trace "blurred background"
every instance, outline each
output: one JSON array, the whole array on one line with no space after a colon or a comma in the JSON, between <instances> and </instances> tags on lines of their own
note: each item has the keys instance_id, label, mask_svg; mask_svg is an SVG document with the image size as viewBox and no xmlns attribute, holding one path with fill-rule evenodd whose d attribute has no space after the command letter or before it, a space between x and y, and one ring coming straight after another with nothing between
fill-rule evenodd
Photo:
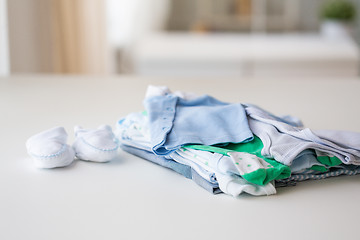
<instances>
[{"instance_id":1,"label":"blurred background","mask_svg":"<svg viewBox=\"0 0 360 240\"><path fill-rule=\"evenodd\" d=\"M360 0L355 0L0 0L0 76L15 74L76 74L93 75L130 74L150 76L187 77L278 77L358 77L360 70L359 50L360 38Z\"/></svg>"}]
</instances>

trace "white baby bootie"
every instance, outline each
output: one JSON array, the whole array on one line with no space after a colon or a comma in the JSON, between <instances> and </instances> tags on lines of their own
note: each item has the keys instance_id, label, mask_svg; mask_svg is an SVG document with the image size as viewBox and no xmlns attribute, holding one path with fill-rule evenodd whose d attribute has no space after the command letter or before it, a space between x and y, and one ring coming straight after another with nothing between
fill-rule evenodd
<instances>
[{"instance_id":1,"label":"white baby bootie","mask_svg":"<svg viewBox=\"0 0 360 240\"><path fill-rule=\"evenodd\" d=\"M76 126L74 130L76 138L73 147L76 153L76 157L82 160L97 162L107 162L117 157L118 153L118 144L112 131L111 127L107 125L103 125L96 129L90 130L86 129Z\"/></svg>"},{"instance_id":2,"label":"white baby bootie","mask_svg":"<svg viewBox=\"0 0 360 240\"><path fill-rule=\"evenodd\" d=\"M67 139L67 133L63 127L56 127L37 134L29 138L26 143L26 146L28 153L32 158L36 167L41 168L50 168L63 167L69 165L73 162L75 155L74 150L66 143Z\"/></svg>"}]
</instances>

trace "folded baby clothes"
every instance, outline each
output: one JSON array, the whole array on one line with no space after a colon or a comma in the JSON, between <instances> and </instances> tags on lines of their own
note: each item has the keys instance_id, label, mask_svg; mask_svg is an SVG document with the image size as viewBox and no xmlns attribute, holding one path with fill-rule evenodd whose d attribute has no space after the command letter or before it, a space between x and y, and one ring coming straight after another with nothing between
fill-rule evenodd
<instances>
[{"instance_id":1,"label":"folded baby clothes","mask_svg":"<svg viewBox=\"0 0 360 240\"><path fill-rule=\"evenodd\" d=\"M194 181L199 185L210 192L217 193L222 191L233 196L238 196L239 194L246 193L254 195L268 195L276 193L273 184L269 183L263 186L259 186L244 180L238 180L242 177L229 173L223 174L217 170L218 160L227 156L220 154L207 152L198 150L181 148L166 155L155 155L151 150L151 145L149 141L149 128L147 125L148 119L146 112L141 113L131 113L125 118L118 121L115 133L118 139L121 144L121 148L125 151L175 171ZM216 175L228 175L228 177L222 177L219 181ZM217 190L220 184L224 189Z\"/></svg>"},{"instance_id":2,"label":"folded baby clothes","mask_svg":"<svg viewBox=\"0 0 360 240\"><path fill-rule=\"evenodd\" d=\"M300 152L292 162L290 166L291 172L294 173L299 172L313 168L324 171L327 171L328 167L328 164L323 164L327 161L323 161L316 154L314 150L312 149L305 149L304 151ZM339 159L340 163L338 164L341 164L341 162Z\"/></svg>"},{"instance_id":3,"label":"folded baby clothes","mask_svg":"<svg viewBox=\"0 0 360 240\"><path fill-rule=\"evenodd\" d=\"M204 171L212 174L213 172L215 178L208 181L217 181L221 190L225 193L236 197L244 193L256 196L267 195L271 195L276 193L273 183L269 183L263 184L261 186L250 182L245 179L237 174L233 174L230 172L223 173L217 167L219 163L219 160L228 157L221 154L208 152L199 150L181 148L175 152L170 154L171 157L174 154L178 154L182 156L184 162L193 166L194 164ZM195 171L199 173L199 169Z\"/></svg>"},{"instance_id":4,"label":"folded baby clothes","mask_svg":"<svg viewBox=\"0 0 360 240\"><path fill-rule=\"evenodd\" d=\"M149 123L152 151L158 155L166 155L178 149L185 144L202 144L209 145L230 142L246 142L254 138L250 130L244 109L241 104L228 104L206 95L190 100L183 99L172 94L164 96L156 96L145 99L144 103L149 117Z\"/></svg>"},{"instance_id":5,"label":"folded baby clothes","mask_svg":"<svg viewBox=\"0 0 360 240\"><path fill-rule=\"evenodd\" d=\"M200 176L197 172L193 170L190 166L182 164L170 159L168 159L163 156L158 156L149 151L143 150L122 144L119 146L125 151L129 153L159 165L166 168L170 169L182 175L187 178L191 179L197 184L201 187L210 192L214 194L222 193L217 182L210 182Z\"/></svg>"},{"instance_id":6,"label":"folded baby clothes","mask_svg":"<svg viewBox=\"0 0 360 240\"><path fill-rule=\"evenodd\" d=\"M337 167L333 167L331 168L326 172L320 172L312 170L308 170L303 172L292 174L289 178L278 180L276 181L277 185L281 185L283 186L290 185L294 185L294 183L303 181L308 180L317 180L344 175L353 176L351 175L356 175L360 173L360 168L359 166L351 165L347 165L341 168Z\"/></svg>"},{"instance_id":7,"label":"folded baby clothes","mask_svg":"<svg viewBox=\"0 0 360 240\"><path fill-rule=\"evenodd\" d=\"M325 154L330 157L335 157L339 159L346 164L351 164L360 165L360 144L358 147L356 142L351 145L346 145L346 141L341 145L337 144L336 140L330 140L330 135L326 138L321 138L307 128L298 128L275 120L269 115L258 109L250 107L246 107L247 114L249 115L249 125L253 133L261 139L264 145L262 152L262 155L269 157L273 157L278 161L287 165L291 165L293 161L299 153L306 149L314 149L317 154L321 155ZM356 136L360 138L360 134L352 133ZM331 134L335 138L336 134ZM341 131L337 133L341 135Z\"/></svg>"},{"instance_id":8,"label":"folded baby clothes","mask_svg":"<svg viewBox=\"0 0 360 240\"><path fill-rule=\"evenodd\" d=\"M210 192L215 194L220 192L218 184L213 173L206 176L205 171L199 168L195 170L191 166L186 164L189 162L182 158L179 162L181 156L175 158L179 161L175 161L169 156L162 156L156 155L152 152L150 142L149 130L147 126L148 118L147 113L144 112L140 113L131 113L126 117L117 122L115 134L120 142L120 146L124 151L172 170L192 180L200 186Z\"/></svg>"},{"instance_id":9,"label":"folded baby clothes","mask_svg":"<svg viewBox=\"0 0 360 240\"><path fill-rule=\"evenodd\" d=\"M136 112L128 114L125 118L120 119L116 124L115 135L120 142L126 145L145 150L152 152L151 148L150 137L150 131L148 127L148 118L147 114L144 110L143 112Z\"/></svg>"},{"instance_id":10,"label":"folded baby clothes","mask_svg":"<svg viewBox=\"0 0 360 240\"><path fill-rule=\"evenodd\" d=\"M241 104L243 105L245 109L252 109L253 111L257 111L262 113L262 115L265 115L274 120L280 122L290 125L294 127L300 127L298 128L304 127L303 122L297 117L291 115L279 116L273 114L256 105L247 103L245 104Z\"/></svg>"},{"instance_id":11,"label":"folded baby clothes","mask_svg":"<svg viewBox=\"0 0 360 240\"><path fill-rule=\"evenodd\" d=\"M150 137L147 125L148 116L144 113L132 113L122 120L118 121L116 129L116 134L118 138L120 143L124 145L130 146L138 149L153 153L151 149ZM164 156L168 159L175 160L175 161L189 166L195 171L203 178L208 181L213 182L215 178L214 173L208 168L204 168L197 163L191 160L186 158L182 152L178 152L177 151Z\"/></svg>"},{"instance_id":12,"label":"folded baby clothes","mask_svg":"<svg viewBox=\"0 0 360 240\"><path fill-rule=\"evenodd\" d=\"M187 177L192 179L204 188L211 192L220 191L235 197L243 193L254 195L269 195L277 193L275 187L295 185L299 181L320 179L342 175L353 175L359 173L359 168L355 165L360 165L360 134L335 131L312 131L304 126L300 119L290 116L279 117L252 104L233 104L222 102L210 96L205 95L199 97L194 94L183 93L179 92L173 93L165 86L149 86L144 103L146 111L139 113L132 113L117 123L116 135L124 150L165 167L172 169Z\"/></svg>"},{"instance_id":13,"label":"folded baby clothes","mask_svg":"<svg viewBox=\"0 0 360 240\"><path fill-rule=\"evenodd\" d=\"M187 178L191 179L191 167L177 162L171 159L168 159L163 156L158 156L149 151L141 149L126 145L127 144L120 144L120 148L126 152L132 154L149 161L153 163L157 164L163 167L168 168L186 177Z\"/></svg>"},{"instance_id":14,"label":"folded baby clothes","mask_svg":"<svg viewBox=\"0 0 360 240\"><path fill-rule=\"evenodd\" d=\"M189 166L201 176L206 180L213 183L217 183L215 172L212 168L205 166L205 167L200 163L193 160L197 157L195 156L190 156L180 151L175 151L177 152L173 152L164 158L166 158L171 159L179 163L185 164L185 165Z\"/></svg>"},{"instance_id":15,"label":"folded baby clothes","mask_svg":"<svg viewBox=\"0 0 360 240\"><path fill-rule=\"evenodd\" d=\"M265 185L273 180L287 178L290 176L291 172L290 168L283 164L279 163L273 159L266 158L261 155L261 150L263 145L260 139L256 135L252 141L245 143L230 144L217 146L195 145L186 145L185 148L195 149L213 152L223 154L231 157L222 159L222 166L226 166L226 171L234 174L238 174L248 181L258 185ZM225 164L225 160L231 161Z\"/></svg>"},{"instance_id":16,"label":"folded baby clothes","mask_svg":"<svg viewBox=\"0 0 360 240\"><path fill-rule=\"evenodd\" d=\"M246 193L254 196L258 196L271 195L276 194L276 190L273 184L271 183L267 183L266 185L262 186L250 183L244 179L236 175L230 175L218 174L217 177L219 182L219 186L221 190L225 193L234 197L239 197L242 193Z\"/></svg>"},{"instance_id":17,"label":"folded baby clothes","mask_svg":"<svg viewBox=\"0 0 360 240\"><path fill-rule=\"evenodd\" d=\"M325 143L330 142L336 144L336 145L346 149L352 149L358 151L360 151L360 133L354 132L345 131L329 130L313 130L312 132L318 137L323 140L322 144L327 144Z\"/></svg>"}]
</instances>

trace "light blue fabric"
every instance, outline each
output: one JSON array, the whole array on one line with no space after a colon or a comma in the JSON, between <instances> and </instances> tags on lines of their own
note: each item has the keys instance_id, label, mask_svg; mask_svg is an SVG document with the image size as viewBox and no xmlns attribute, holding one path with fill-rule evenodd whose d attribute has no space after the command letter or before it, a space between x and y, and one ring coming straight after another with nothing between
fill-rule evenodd
<instances>
[{"instance_id":1,"label":"light blue fabric","mask_svg":"<svg viewBox=\"0 0 360 240\"><path fill-rule=\"evenodd\" d=\"M290 166L291 172L294 173L304 170L309 169L314 166L321 166L326 167L326 166L320 163L317 159L315 151L312 149L306 149L298 154Z\"/></svg>"},{"instance_id":2,"label":"light blue fabric","mask_svg":"<svg viewBox=\"0 0 360 240\"><path fill-rule=\"evenodd\" d=\"M171 153L170 155L164 156L165 158L170 159L182 164L189 166L194 170L201 176L206 180L212 183L217 183L215 172L208 171L200 166L200 165L190 160L185 158L182 156L176 151L176 152Z\"/></svg>"},{"instance_id":3,"label":"light blue fabric","mask_svg":"<svg viewBox=\"0 0 360 240\"><path fill-rule=\"evenodd\" d=\"M264 145L262 151L262 155L270 158L272 157L279 162L290 166L295 158L303 151L307 149L314 149L317 156L318 155L334 156L340 159L343 163L348 164L360 165L360 141L358 140L350 141L350 139L360 139L360 133L351 133L336 131L321 131L318 137L309 128L295 127L275 119L265 111L250 106L245 108L248 115L249 125L253 133L261 139ZM335 138L338 136L340 140L348 138L348 141L342 142ZM353 143L346 144L346 143L351 142Z\"/></svg>"},{"instance_id":4,"label":"light blue fabric","mask_svg":"<svg viewBox=\"0 0 360 240\"><path fill-rule=\"evenodd\" d=\"M129 153L157 164L163 167L168 168L186 177L187 178L191 179L191 167L177 162L171 159L166 159L165 157L156 155L151 152L141 149L126 145L122 144L120 144L121 149Z\"/></svg>"},{"instance_id":5,"label":"light blue fabric","mask_svg":"<svg viewBox=\"0 0 360 240\"><path fill-rule=\"evenodd\" d=\"M211 169L206 170L197 164L188 159L183 158L174 152L168 155L162 156L158 156L153 153L150 146L150 139L148 131L147 122L147 116L141 113L130 113L127 117L122 119L117 122L115 134L122 146L135 155L136 155L149 160L157 163L162 166L170 168L177 172L179 172L183 175L189 178L190 170L186 173L182 171L182 166L181 169L177 163L191 167L191 171L196 172L196 174L206 181L217 184L215 174ZM166 159L171 160L166 162ZM197 178L198 180L201 178Z\"/></svg>"},{"instance_id":6,"label":"light blue fabric","mask_svg":"<svg viewBox=\"0 0 360 240\"><path fill-rule=\"evenodd\" d=\"M219 101L212 97L205 95L193 100L186 100L171 94L164 96L156 96L145 99L144 104L149 116L149 122L152 150L156 155L166 155L176 150L180 147L186 144L200 144L209 145L232 142L233 143L246 142L253 139L253 135L249 127L244 108L241 104L230 104Z\"/></svg>"},{"instance_id":7,"label":"light blue fabric","mask_svg":"<svg viewBox=\"0 0 360 240\"><path fill-rule=\"evenodd\" d=\"M120 146L124 151L154 163L166 168L168 168L182 175L187 178L191 179L197 184L201 187L210 192L214 194L222 193L217 182L216 181L212 182L207 181L189 166L179 163L171 159L168 159L163 156L158 156L148 151L129 146L122 144Z\"/></svg>"},{"instance_id":8,"label":"light blue fabric","mask_svg":"<svg viewBox=\"0 0 360 240\"><path fill-rule=\"evenodd\" d=\"M244 104L243 105L245 109L248 108L257 109L257 110L267 114L269 116L273 119L277 121L285 123L295 127L302 127L304 126L301 120L301 119L298 118L294 116L289 115L281 116L277 116L263 109L256 105L248 103Z\"/></svg>"}]
</instances>

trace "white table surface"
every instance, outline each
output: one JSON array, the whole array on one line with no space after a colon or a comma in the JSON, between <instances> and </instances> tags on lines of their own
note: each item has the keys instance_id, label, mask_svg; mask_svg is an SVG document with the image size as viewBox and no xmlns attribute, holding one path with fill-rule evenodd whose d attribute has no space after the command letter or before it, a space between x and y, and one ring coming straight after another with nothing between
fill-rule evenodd
<instances>
[{"instance_id":1,"label":"white table surface","mask_svg":"<svg viewBox=\"0 0 360 240\"><path fill-rule=\"evenodd\" d=\"M171 89L190 91L200 94L207 93L225 101L255 103L276 114L292 114L300 117L308 127L316 129L331 129L360 131L360 79L295 79L273 80L240 79L196 80L138 78L129 76L110 77L38 76L17 76L8 78L0 78L0 144L0 239L203 239L359 239L358 231L360 210L360 176L344 177L301 183L294 187L278 189L278 195L263 197L242 196L236 199L224 194L212 195L181 175L121 151L119 161L102 164L77 161L69 167L50 170L41 170L34 168L26 153L25 142L31 135L55 126L64 126L69 134L69 144L73 141L73 126L79 124L87 128L93 128L105 123L113 125L117 119L131 112L142 110L142 102L147 84L168 85Z\"/></svg>"}]
</instances>

